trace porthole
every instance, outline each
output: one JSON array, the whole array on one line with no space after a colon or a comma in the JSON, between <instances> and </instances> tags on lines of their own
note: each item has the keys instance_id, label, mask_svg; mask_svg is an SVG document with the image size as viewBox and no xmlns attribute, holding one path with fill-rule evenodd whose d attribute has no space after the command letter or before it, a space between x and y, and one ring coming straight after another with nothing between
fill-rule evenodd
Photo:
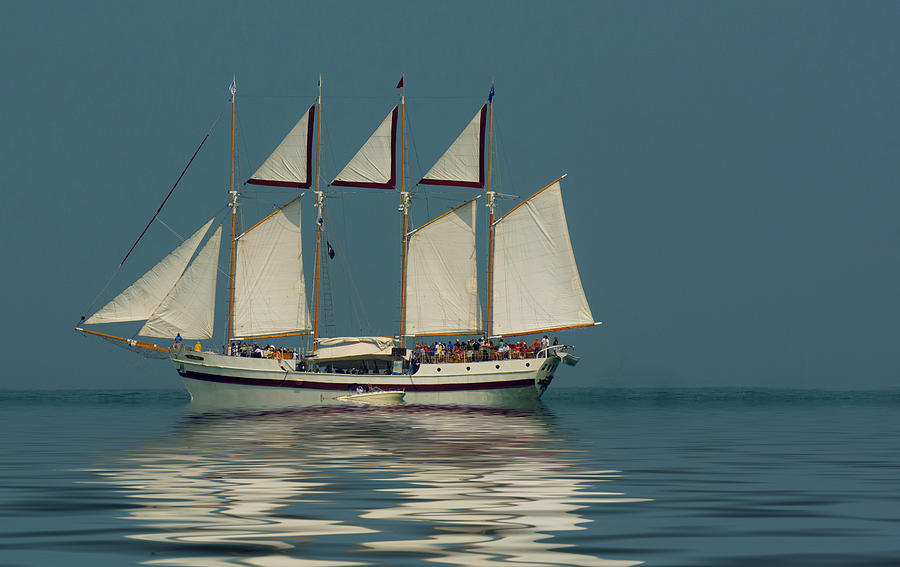
<instances>
[{"instance_id":1,"label":"porthole","mask_svg":"<svg viewBox=\"0 0 900 567\"><path fill-rule=\"evenodd\" d=\"M437 372L440 372L441 370L441 369L439 366L437 369Z\"/></svg>"},{"instance_id":2,"label":"porthole","mask_svg":"<svg viewBox=\"0 0 900 567\"><path fill-rule=\"evenodd\" d=\"M527 363L526 361L526 367L530 367L530 363Z\"/></svg>"},{"instance_id":3,"label":"porthole","mask_svg":"<svg viewBox=\"0 0 900 567\"><path fill-rule=\"evenodd\" d=\"M467 371L470 371L471 369L468 365L466 368Z\"/></svg>"},{"instance_id":4,"label":"porthole","mask_svg":"<svg viewBox=\"0 0 900 567\"><path fill-rule=\"evenodd\" d=\"M500 365L498 364L496 365L495 366L496 369L500 369Z\"/></svg>"}]
</instances>

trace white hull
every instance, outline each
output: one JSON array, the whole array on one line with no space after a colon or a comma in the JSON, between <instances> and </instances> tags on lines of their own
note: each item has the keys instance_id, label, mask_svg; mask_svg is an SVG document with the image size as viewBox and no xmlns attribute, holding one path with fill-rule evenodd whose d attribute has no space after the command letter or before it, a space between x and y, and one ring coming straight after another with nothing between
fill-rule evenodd
<instances>
[{"instance_id":1,"label":"white hull","mask_svg":"<svg viewBox=\"0 0 900 567\"><path fill-rule=\"evenodd\" d=\"M337 399L345 396L358 385L377 387L383 390L403 390L405 404L492 406L514 407L536 402L550 383L560 361L559 357L516 359L453 363L423 364L412 374L349 374L314 372L299 372L292 369L296 361L285 360L236 357L204 352L172 351L172 360L194 402L201 405L249 407L283 407L333 405L346 405L348 401Z\"/></svg>"}]
</instances>

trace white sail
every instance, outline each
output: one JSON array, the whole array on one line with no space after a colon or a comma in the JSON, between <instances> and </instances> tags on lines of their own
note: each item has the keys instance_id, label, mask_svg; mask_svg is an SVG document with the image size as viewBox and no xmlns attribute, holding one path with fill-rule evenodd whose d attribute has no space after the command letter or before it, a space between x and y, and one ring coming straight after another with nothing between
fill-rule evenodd
<instances>
[{"instance_id":1,"label":"white sail","mask_svg":"<svg viewBox=\"0 0 900 567\"><path fill-rule=\"evenodd\" d=\"M299 196L237 238L235 284L234 333L236 337L244 337L295 333L311 329L309 313L306 302L306 294L301 251L301 210Z\"/></svg>"},{"instance_id":2,"label":"white sail","mask_svg":"<svg viewBox=\"0 0 900 567\"><path fill-rule=\"evenodd\" d=\"M421 227L410 236L408 250L406 288L406 335L424 335L478 333L481 329L481 312L478 294L475 237L475 200L473 199L442 216Z\"/></svg>"},{"instance_id":3,"label":"white sail","mask_svg":"<svg viewBox=\"0 0 900 567\"><path fill-rule=\"evenodd\" d=\"M419 182L421 184L461 186L480 188L484 188L484 140L487 105L485 104L478 112L449 148Z\"/></svg>"},{"instance_id":4,"label":"white sail","mask_svg":"<svg viewBox=\"0 0 900 567\"><path fill-rule=\"evenodd\" d=\"M219 226L169 293L147 321L138 334L144 336L174 338L178 332L185 339L199 340L213 338L214 303L219 251L223 227Z\"/></svg>"},{"instance_id":5,"label":"white sail","mask_svg":"<svg viewBox=\"0 0 900 567\"><path fill-rule=\"evenodd\" d=\"M593 318L584 293L571 245L561 194L560 184L558 180L522 203L495 223L495 248L493 262L493 288L492 292L493 322L492 334L497 335L525 334L593 324Z\"/></svg>"},{"instance_id":6,"label":"white sail","mask_svg":"<svg viewBox=\"0 0 900 567\"><path fill-rule=\"evenodd\" d=\"M310 174L312 155L312 144L315 104L303 116L264 163L260 167L247 182L251 184L274 186L306 188L310 187Z\"/></svg>"},{"instance_id":7,"label":"white sail","mask_svg":"<svg viewBox=\"0 0 900 567\"><path fill-rule=\"evenodd\" d=\"M393 189L395 185L395 141L398 112L396 105L385 119L357 153L331 183L331 185Z\"/></svg>"},{"instance_id":8,"label":"white sail","mask_svg":"<svg viewBox=\"0 0 900 567\"><path fill-rule=\"evenodd\" d=\"M209 221L141 277L112 300L86 320L84 324L94 324L146 320L150 317L178 280L214 220Z\"/></svg>"}]
</instances>

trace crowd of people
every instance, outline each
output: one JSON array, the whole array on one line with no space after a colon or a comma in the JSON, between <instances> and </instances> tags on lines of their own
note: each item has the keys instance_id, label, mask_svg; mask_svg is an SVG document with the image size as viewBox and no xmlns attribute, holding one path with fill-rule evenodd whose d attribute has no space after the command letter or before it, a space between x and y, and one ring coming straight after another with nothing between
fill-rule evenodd
<instances>
[{"instance_id":1,"label":"crowd of people","mask_svg":"<svg viewBox=\"0 0 900 567\"><path fill-rule=\"evenodd\" d=\"M254 343L239 341L230 343L224 347L223 354L230 356L235 356L255 358L274 358L290 360L296 358L295 350L276 347L272 344L264 347Z\"/></svg>"},{"instance_id":2,"label":"crowd of people","mask_svg":"<svg viewBox=\"0 0 900 567\"><path fill-rule=\"evenodd\" d=\"M422 363L485 361L518 358L526 358L545 357L550 346L558 344L558 340L555 336L552 340L547 336L535 338L530 344L522 340L515 342L506 342L501 337L496 343L488 338L473 339L466 341L436 341L430 344L416 342L413 352L413 360Z\"/></svg>"}]
</instances>

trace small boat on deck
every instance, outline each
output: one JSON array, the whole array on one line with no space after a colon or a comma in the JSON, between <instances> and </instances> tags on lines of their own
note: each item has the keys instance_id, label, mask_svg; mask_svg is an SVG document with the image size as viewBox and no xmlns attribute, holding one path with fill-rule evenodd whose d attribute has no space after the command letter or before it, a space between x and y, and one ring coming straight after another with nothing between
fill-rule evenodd
<instances>
[{"instance_id":1,"label":"small boat on deck","mask_svg":"<svg viewBox=\"0 0 900 567\"><path fill-rule=\"evenodd\" d=\"M339 396L337 400L362 404L379 405L398 405L403 403L405 392L401 390L393 390L389 391L373 391L351 394L343 396Z\"/></svg>"}]
</instances>

